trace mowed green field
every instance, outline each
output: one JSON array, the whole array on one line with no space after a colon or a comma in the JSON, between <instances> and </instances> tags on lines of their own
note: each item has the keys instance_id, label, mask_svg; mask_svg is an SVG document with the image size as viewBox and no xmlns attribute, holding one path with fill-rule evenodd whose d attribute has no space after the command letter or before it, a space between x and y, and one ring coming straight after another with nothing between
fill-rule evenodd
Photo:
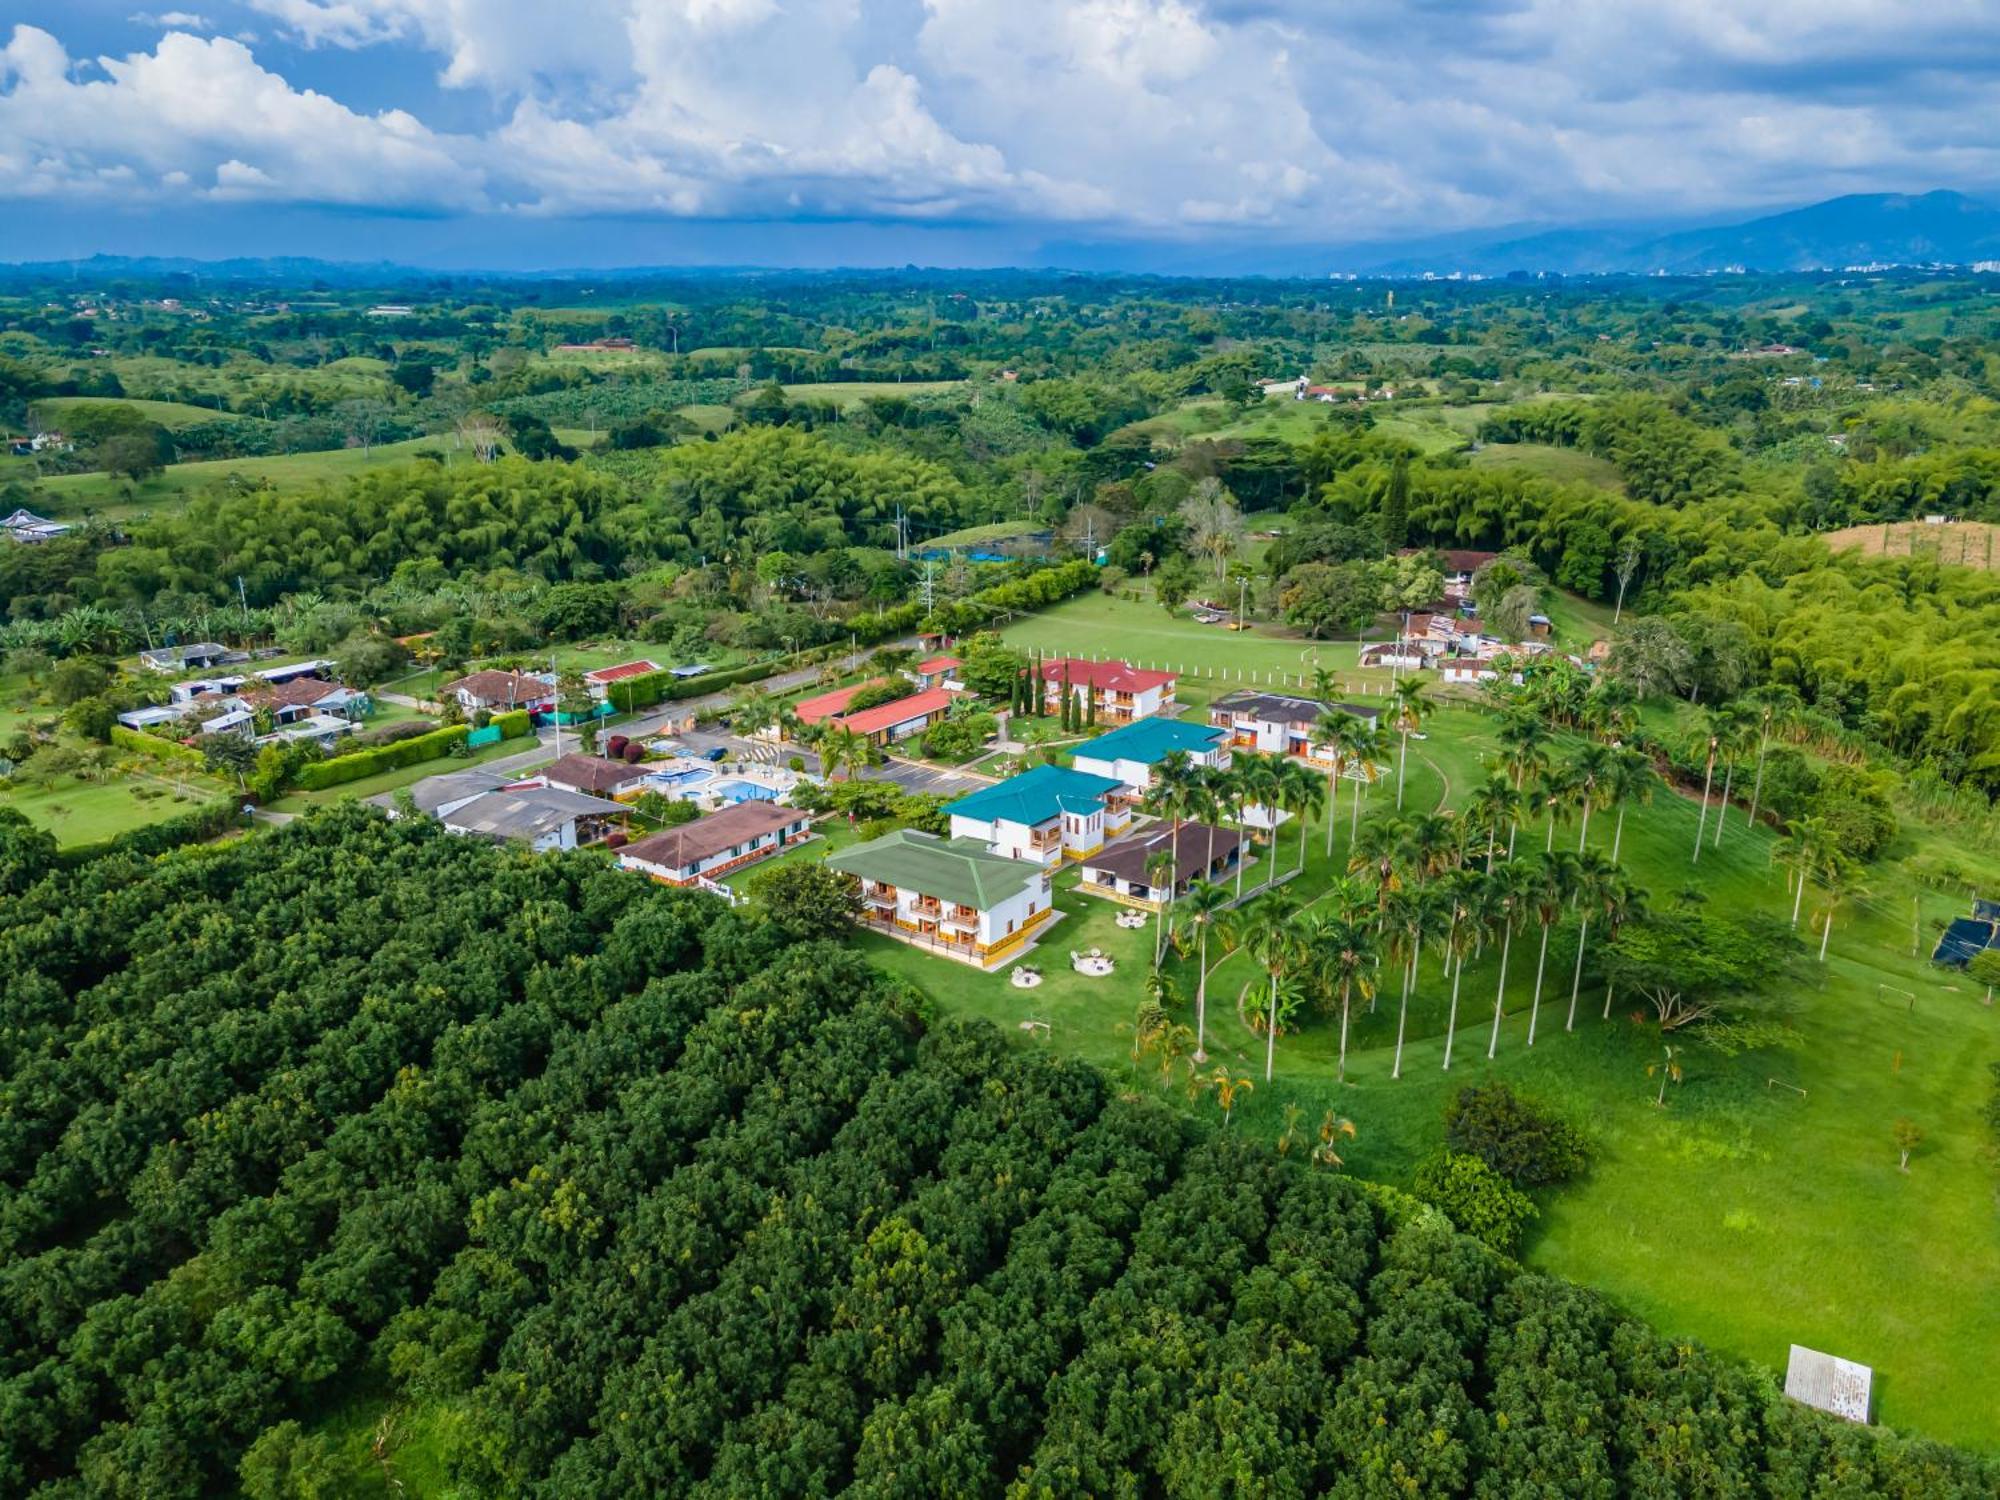
<instances>
[{"instance_id":1,"label":"mowed green field","mask_svg":"<svg viewBox=\"0 0 2000 1500\"><path fill-rule=\"evenodd\" d=\"M1157 606L1091 592L1007 625L1000 633L1010 645L1027 650L1087 657L1117 656L1139 666L1163 668L1210 677L1265 683L1282 676L1292 688L1311 683L1314 666L1338 673L1358 685L1388 678L1387 672L1358 669L1355 642L1313 641L1283 636L1260 627L1242 633L1198 623L1183 613L1171 615Z\"/></svg>"},{"instance_id":2,"label":"mowed green field","mask_svg":"<svg viewBox=\"0 0 2000 1500\"><path fill-rule=\"evenodd\" d=\"M93 408L110 406L131 408L147 419L171 430L178 430L211 422L240 420L238 414L224 410L176 402L107 397L60 397L39 399L35 404L36 410L46 420L60 427L73 422L76 414Z\"/></svg>"},{"instance_id":3,"label":"mowed green field","mask_svg":"<svg viewBox=\"0 0 2000 1500\"><path fill-rule=\"evenodd\" d=\"M99 783L64 778L51 788L23 786L0 792L0 808L10 807L20 812L31 822L52 832L62 846L91 842L188 813L224 793L222 784L199 773L177 778L169 767L144 776L111 775Z\"/></svg>"},{"instance_id":4,"label":"mowed green field","mask_svg":"<svg viewBox=\"0 0 2000 1500\"><path fill-rule=\"evenodd\" d=\"M235 477L248 484L293 487L339 482L368 471L407 462L422 450L441 454L447 465L475 462L467 450L453 448L451 438L428 436L364 449L354 448L256 458L216 460L170 465L163 472L137 484L102 472L61 476L40 481L38 491L50 516L69 517L91 510L114 518L184 502L190 495Z\"/></svg>"},{"instance_id":5,"label":"mowed green field","mask_svg":"<svg viewBox=\"0 0 2000 1500\"><path fill-rule=\"evenodd\" d=\"M832 400L848 406L855 405L870 397L898 395L908 397L954 390L965 384L963 380L934 380L901 382L818 382L788 383L783 387L788 398L795 400ZM753 391L741 399L748 400Z\"/></svg>"},{"instance_id":6,"label":"mowed green field","mask_svg":"<svg viewBox=\"0 0 2000 1500\"><path fill-rule=\"evenodd\" d=\"M1451 988L1427 954L1409 1012L1402 1079L1392 1078L1397 1016L1395 985L1353 1018L1347 1083L1336 1083L1337 1017L1316 1016L1278 1045L1275 1083L1263 1083L1263 1044L1237 1010L1259 979L1246 957L1212 954L1207 1017L1212 1060L1255 1082L1232 1127L1274 1140L1289 1102L1313 1125L1328 1106L1354 1120L1359 1135L1342 1149L1355 1174L1406 1186L1419 1159L1441 1143L1443 1105L1459 1085L1497 1077L1563 1110L1586 1128L1597 1155L1587 1178L1545 1198L1525 1255L1530 1264L1596 1286L1670 1333L1697 1338L1781 1377L1789 1343L1799 1342L1873 1365L1881 1421L1976 1448L2000 1449L1987 1369L2000 1341L2000 1234L1995 1223L1995 1166L1981 1142L1987 1063L2000 1059L2000 1013L1983 1007L1978 989L1911 956L1911 895L1878 883L1877 896L1840 912L1824 968L1805 954L1790 989L1801 1046L1730 1057L1695 1043L1681 1056L1686 1079L1654 1107L1659 1039L1621 1000L1606 1021L1601 988L1581 995L1575 1032L1565 1030L1573 949L1565 936L1552 942L1536 1046L1526 1044L1538 951L1533 931L1514 940L1496 1058L1487 1061L1500 970L1491 949L1464 973L1450 1072L1443 1067ZM1057 1045L1182 1099L1185 1073L1163 1084L1151 1059L1133 1068L1129 1022L1144 995L1149 935L1116 929L1111 908L1064 876L1057 905L1067 913L1037 953L1047 981L1033 992L872 935L860 938L875 961L918 984L947 1009L987 1017L1029 1045ZM1783 875L1771 862L1771 836L1732 813L1721 846L1690 862L1698 805L1665 793L1627 818L1621 857L1658 903L1691 886L1719 910L1790 910ZM1426 741L1412 743L1405 799L1409 811L1460 803L1498 753L1486 712L1453 708L1435 715ZM1325 855L1325 819L1307 824L1301 894L1316 897L1345 860L1351 789L1343 786L1334 856ZM1094 945L1120 959L1111 979L1087 980L1068 969L1067 952ZM1910 1118L1926 1135L1907 1175L1898 1171L1892 1125ZM1929 893L1920 898L1923 942L1961 903ZM1192 959L1169 962L1190 1025L1197 970ZM1395 798L1393 779L1367 797L1367 819L1390 814ZM1296 823L1285 829L1277 861L1288 869L1300 854ZM1608 851L1613 823L1600 815L1590 829L1591 846ZM1539 848L1544 830L1530 825L1520 839ZM1556 835L1574 849L1579 831L1571 824Z\"/></svg>"}]
</instances>

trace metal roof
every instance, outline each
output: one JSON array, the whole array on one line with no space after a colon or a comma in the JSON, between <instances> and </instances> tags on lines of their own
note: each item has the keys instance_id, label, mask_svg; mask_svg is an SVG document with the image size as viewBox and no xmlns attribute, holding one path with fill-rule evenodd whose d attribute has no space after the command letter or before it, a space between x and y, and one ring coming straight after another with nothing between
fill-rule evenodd
<instances>
[{"instance_id":1,"label":"metal roof","mask_svg":"<svg viewBox=\"0 0 2000 1500\"><path fill-rule=\"evenodd\" d=\"M1218 727L1167 719L1148 718L1138 720L1076 747L1073 758L1101 761L1128 760L1150 765L1159 763L1173 752L1198 753L1213 750L1227 739L1226 732Z\"/></svg>"},{"instance_id":2,"label":"metal roof","mask_svg":"<svg viewBox=\"0 0 2000 1500\"><path fill-rule=\"evenodd\" d=\"M997 820L1028 826L1042 824L1064 813L1085 816L1102 810L1106 796L1124 786L1119 779L1043 764L947 804L944 810L949 814L991 822Z\"/></svg>"},{"instance_id":3,"label":"metal roof","mask_svg":"<svg viewBox=\"0 0 2000 1500\"><path fill-rule=\"evenodd\" d=\"M825 863L834 869L981 910L990 910L1042 881L1046 873L1041 865L993 854L979 840L963 838L947 840L911 829L897 829L886 835L830 856Z\"/></svg>"}]
</instances>

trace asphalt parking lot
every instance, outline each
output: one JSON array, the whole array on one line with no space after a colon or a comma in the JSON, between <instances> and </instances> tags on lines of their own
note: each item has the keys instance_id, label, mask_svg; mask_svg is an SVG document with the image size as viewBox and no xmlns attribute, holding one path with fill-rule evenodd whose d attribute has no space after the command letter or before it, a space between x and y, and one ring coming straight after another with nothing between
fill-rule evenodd
<instances>
[{"instance_id":1,"label":"asphalt parking lot","mask_svg":"<svg viewBox=\"0 0 2000 1500\"><path fill-rule=\"evenodd\" d=\"M890 781L910 793L924 793L950 798L965 795L991 784L990 779L958 771L935 768L891 759L876 767L870 767L863 773L866 779Z\"/></svg>"}]
</instances>

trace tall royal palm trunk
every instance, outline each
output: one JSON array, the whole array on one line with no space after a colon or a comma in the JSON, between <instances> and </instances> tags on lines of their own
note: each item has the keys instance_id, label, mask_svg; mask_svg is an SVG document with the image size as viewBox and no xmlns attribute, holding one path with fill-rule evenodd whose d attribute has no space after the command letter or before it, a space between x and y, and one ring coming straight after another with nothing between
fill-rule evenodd
<instances>
[{"instance_id":1,"label":"tall royal palm trunk","mask_svg":"<svg viewBox=\"0 0 2000 1500\"><path fill-rule=\"evenodd\" d=\"M1589 918L1586 913L1581 919L1579 933L1579 940L1565 1030L1573 1031L1580 987L1580 980L1589 923Z\"/></svg>"},{"instance_id":2,"label":"tall royal palm trunk","mask_svg":"<svg viewBox=\"0 0 2000 1500\"><path fill-rule=\"evenodd\" d=\"M1497 1052L1497 1043L1504 1010L1504 999L1507 969L1510 955L1512 927L1510 922L1505 928L1495 1009L1487 1058L1492 1060Z\"/></svg>"},{"instance_id":3,"label":"tall royal palm trunk","mask_svg":"<svg viewBox=\"0 0 2000 1500\"><path fill-rule=\"evenodd\" d=\"M1552 923L1543 920L1540 947L1531 1010L1527 1044L1531 1049L1534 1044L1537 1027L1540 996L1542 992L1548 945Z\"/></svg>"},{"instance_id":4,"label":"tall royal palm trunk","mask_svg":"<svg viewBox=\"0 0 2000 1500\"><path fill-rule=\"evenodd\" d=\"M1419 952L1414 950L1405 971L1399 1010L1396 1044L1392 1069L1392 1079L1400 1079L1407 1012L1414 987Z\"/></svg>"},{"instance_id":5,"label":"tall royal palm trunk","mask_svg":"<svg viewBox=\"0 0 2000 1500\"><path fill-rule=\"evenodd\" d=\"M1446 1039L1443 1057L1443 1070L1448 1071L1451 1064L1451 1055L1455 1038L1456 1018L1458 1007L1460 983L1463 974L1464 956L1461 952L1454 967Z\"/></svg>"}]
</instances>

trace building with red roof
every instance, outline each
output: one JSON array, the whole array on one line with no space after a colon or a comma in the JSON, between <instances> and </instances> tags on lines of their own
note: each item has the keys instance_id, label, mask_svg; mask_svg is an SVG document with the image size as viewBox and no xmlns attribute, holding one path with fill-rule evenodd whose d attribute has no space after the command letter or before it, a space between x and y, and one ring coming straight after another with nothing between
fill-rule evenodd
<instances>
[{"instance_id":1,"label":"building with red roof","mask_svg":"<svg viewBox=\"0 0 2000 1500\"><path fill-rule=\"evenodd\" d=\"M812 697L799 700L794 706L794 712L800 724L809 727L824 723L836 717L844 711L850 701L866 687L880 684L886 679L876 678Z\"/></svg>"},{"instance_id":2,"label":"building with red roof","mask_svg":"<svg viewBox=\"0 0 2000 1500\"><path fill-rule=\"evenodd\" d=\"M1173 715L1179 708L1174 694L1179 674L1170 671L1136 668L1123 661L1076 658L1056 658L1044 662L1041 670L1046 701L1051 713L1060 710L1063 683L1067 681L1078 704L1087 711L1095 697L1099 723L1116 725L1162 714Z\"/></svg>"},{"instance_id":3,"label":"building with red roof","mask_svg":"<svg viewBox=\"0 0 2000 1500\"><path fill-rule=\"evenodd\" d=\"M942 685L964 664L960 658L946 654L931 656L919 662L909 673L923 689Z\"/></svg>"},{"instance_id":4,"label":"building with red roof","mask_svg":"<svg viewBox=\"0 0 2000 1500\"><path fill-rule=\"evenodd\" d=\"M943 687L934 687L919 691L907 697L849 714L838 715L831 720L831 726L849 729L876 744L892 743L918 735L944 717L959 695Z\"/></svg>"},{"instance_id":5,"label":"building with red roof","mask_svg":"<svg viewBox=\"0 0 2000 1500\"><path fill-rule=\"evenodd\" d=\"M639 659L592 670L582 674L592 696L600 700L605 699L613 683L662 671L660 665L649 659Z\"/></svg>"}]
</instances>

